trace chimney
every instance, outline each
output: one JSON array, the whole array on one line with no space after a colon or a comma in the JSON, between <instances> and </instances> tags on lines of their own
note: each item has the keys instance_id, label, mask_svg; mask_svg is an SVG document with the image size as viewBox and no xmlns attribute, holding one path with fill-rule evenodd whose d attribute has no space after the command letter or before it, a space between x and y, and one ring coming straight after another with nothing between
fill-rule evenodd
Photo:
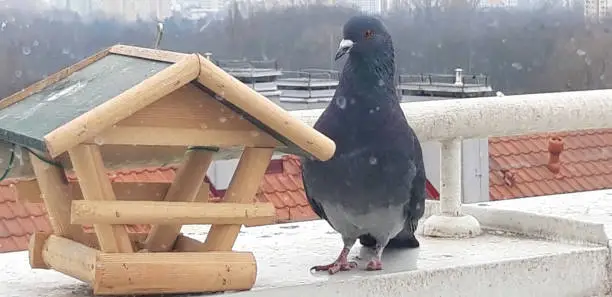
<instances>
[{"instance_id":1,"label":"chimney","mask_svg":"<svg viewBox=\"0 0 612 297\"><path fill-rule=\"evenodd\" d=\"M455 71L455 83L454 81L455 86L463 86L463 77L462 72L464 71L460 68L456 68Z\"/></svg>"},{"instance_id":2,"label":"chimney","mask_svg":"<svg viewBox=\"0 0 612 297\"><path fill-rule=\"evenodd\" d=\"M564 142L562 138L558 136L554 136L549 139L548 147L549 155L549 159L547 167L554 174L559 174L561 166L560 161L560 155L564 148Z\"/></svg>"}]
</instances>

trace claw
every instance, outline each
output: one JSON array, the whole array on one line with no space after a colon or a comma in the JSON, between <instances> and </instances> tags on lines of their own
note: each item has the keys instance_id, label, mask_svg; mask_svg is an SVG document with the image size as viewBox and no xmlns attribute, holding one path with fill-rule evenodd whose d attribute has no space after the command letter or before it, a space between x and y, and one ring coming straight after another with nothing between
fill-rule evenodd
<instances>
[{"instance_id":1,"label":"claw","mask_svg":"<svg viewBox=\"0 0 612 297\"><path fill-rule=\"evenodd\" d=\"M327 265L324 265L314 266L309 270L322 271L328 271L330 275L331 274L334 274L340 271L349 271L357 267L358 266L357 262L353 261L336 261L332 263Z\"/></svg>"},{"instance_id":2,"label":"claw","mask_svg":"<svg viewBox=\"0 0 612 297\"><path fill-rule=\"evenodd\" d=\"M340 271L348 271L357 267L357 262L353 261L348 261L348 255L350 251L350 247L344 247L336 261L330 264L326 265L320 265L311 267L310 271L314 270L317 271L327 271L331 274L334 274Z\"/></svg>"}]
</instances>

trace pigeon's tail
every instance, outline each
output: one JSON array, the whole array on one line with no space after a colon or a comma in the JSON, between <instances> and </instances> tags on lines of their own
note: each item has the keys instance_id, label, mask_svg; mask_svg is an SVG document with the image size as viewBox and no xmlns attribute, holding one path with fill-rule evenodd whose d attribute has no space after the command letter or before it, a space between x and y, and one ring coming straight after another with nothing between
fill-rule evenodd
<instances>
[{"instance_id":1,"label":"pigeon's tail","mask_svg":"<svg viewBox=\"0 0 612 297\"><path fill-rule=\"evenodd\" d=\"M390 240L386 247L387 248L418 248L420 245L419 241L416 239L415 234L418 224L418 219L408 219L404 228L400 233ZM374 248L377 242L375 238L369 234L359 236L360 243L365 247Z\"/></svg>"}]
</instances>

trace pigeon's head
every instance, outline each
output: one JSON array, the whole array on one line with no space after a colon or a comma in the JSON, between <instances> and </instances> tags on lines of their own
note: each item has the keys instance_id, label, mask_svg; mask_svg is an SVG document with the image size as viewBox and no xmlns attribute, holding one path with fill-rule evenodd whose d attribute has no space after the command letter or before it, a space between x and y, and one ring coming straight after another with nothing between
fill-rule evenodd
<instances>
[{"instance_id":1,"label":"pigeon's head","mask_svg":"<svg viewBox=\"0 0 612 297\"><path fill-rule=\"evenodd\" d=\"M362 15L353 17L344 25L343 32L343 38L336 53L335 59L337 60L348 53L350 57L358 57L365 60L375 60L380 58L393 56L393 47L391 37L383 23L378 18Z\"/></svg>"}]
</instances>

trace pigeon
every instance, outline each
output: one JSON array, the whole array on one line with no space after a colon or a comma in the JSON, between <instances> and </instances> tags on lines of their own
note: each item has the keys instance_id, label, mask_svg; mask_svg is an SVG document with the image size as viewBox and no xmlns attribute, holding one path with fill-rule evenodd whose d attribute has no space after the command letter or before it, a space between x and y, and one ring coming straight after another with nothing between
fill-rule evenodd
<instances>
[{"instance_id":1,"label":"pigeon","mask_svg":"<svg viewBox=\"0 0 612 297\"><path fill-rule=\"evenodd\" d=\"M349 19L343 28L343 37L334 59L349 55L341 73L339 83L332 100L314 125L315 129L336 142L336 150L331 159L324 161L307 158L302 158L302 178L307 198L314 212L342 236L343 247L337 259L331 264L311 267L317 271L327 271L331 274L356 268L358 263L348 260L348 254L358 238L363 246L371 250L372 258L368 259L366 271L382 270L382 253L385 248L416 248L420 246L415 234L419 219L423 216L426 196L426 178L421 145L414 131L409 125L400 106L394 79L395 67L392 39L385 26L378 18L358 14Z\"/></svg>"}]
</instances>

